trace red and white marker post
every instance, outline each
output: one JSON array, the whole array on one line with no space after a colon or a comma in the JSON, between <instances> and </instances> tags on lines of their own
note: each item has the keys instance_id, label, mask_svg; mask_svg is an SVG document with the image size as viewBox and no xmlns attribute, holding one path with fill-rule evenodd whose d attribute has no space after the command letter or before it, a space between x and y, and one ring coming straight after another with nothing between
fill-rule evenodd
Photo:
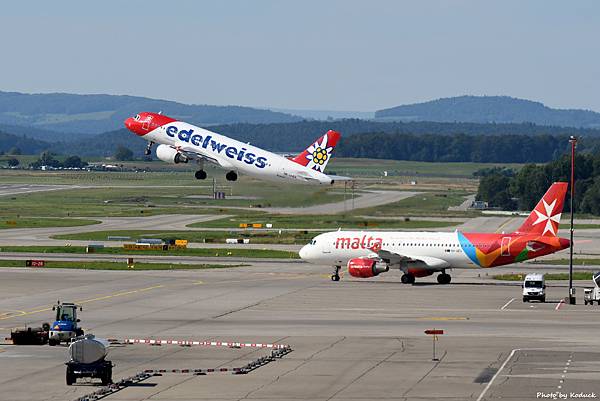
<instances>
[{"instance_id":1,"label":"red and white marker post","mask_svg":"<svg viewBox=\"0 0 600 401\"><path fill-rule=\"evenodd\" d=\"M438 335L443 335L445 331L438 329L433 328L435 329L428 329L423 332L427 335L432 335L433 342L433 346L432 361L439 361L439 360L436 356L436 341L438 341Z\"/></svg>"}]
</instances>

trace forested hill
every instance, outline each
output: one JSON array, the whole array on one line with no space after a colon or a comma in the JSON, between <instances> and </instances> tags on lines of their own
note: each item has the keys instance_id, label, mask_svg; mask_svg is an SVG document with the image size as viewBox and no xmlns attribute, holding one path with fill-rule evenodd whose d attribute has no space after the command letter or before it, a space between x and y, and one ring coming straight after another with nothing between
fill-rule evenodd
<instances>
[{"instance_id":1,"label":"forested hill","mask_svg":"<svg viewBox=\"0 0 600 401\"><path fill-rule=\"evenodd\" d=\"M532 101L505 96L461 96L435 100L416 104L404 105L377 111L374 116L379 119L414 121L461 122L488 123L520 123L527 122L544 125L571 127L600 128L600 113L587 110L571 109L556 109L550 108L541 103Z\"/></svg>"},{"instance_id":2,"label":"forested hill","mask_svg":"<svg viewBox=\"0 0 600 401\"><path fill-rule=\"evenodd\" d=\"M122 128L124 119L141 111L161 111L165 114L191 123L203 125L226 124L240 122L257 123L274 123L298 121L302 118L288 114L255 108L235 106L191 105L171 101L132 96L102 95L82 95L58 93L46 94L29 94L0 91L0 124L19 126L26 126L65 133L94 134ZM47 140L57 140L48 136Z\"/></svg>"},{"instance_id":3,"label":"forested hill","mask_svg":"<svg viewBox=\"0 0 600 401\"><path fill-rule=\"evenodd\" d=\"M279 124L238 124L208 127L213 131L276 152L299 152L330 129L338 130L343 136L335 154L350 157L363 157L429 161L540 162L549 160L566 149L568 135L576 135L581 137L579 148L591 150L600 140L600 130L584 129L568 129L557 127L544 127L531 124L503 124L439 123L416 122L406 123L395 122L385 123L353 119L329 122L313 121ZM124 129L71 141L67 144L56 144L52 150L62 154L66 148L71 153L86 156L111 156L119 145L129 147L137 157L141 157L146 141Z\"/></svg>"}]
</instances>

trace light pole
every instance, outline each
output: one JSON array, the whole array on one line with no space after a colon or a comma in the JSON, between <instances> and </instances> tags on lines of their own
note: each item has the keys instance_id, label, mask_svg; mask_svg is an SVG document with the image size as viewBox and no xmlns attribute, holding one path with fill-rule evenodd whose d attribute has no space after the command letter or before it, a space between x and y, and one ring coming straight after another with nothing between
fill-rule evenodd
<instances>
[{"instance_id":1,"label":"light pole","mask_svg":"<svg viewBox=\"0 0 600 401\"><path fill-rule=\"evenodd\" d=\"M575 182L575 151L577 140L576 136L570 136L569 141L571 145L571 188L570 195L571 193L570 202L570 247L569 270L569 304L576 305L576 300L573 285L573 245L574 223L573 225L574 217L574 204Z\"/></svg>"}]
</instances>

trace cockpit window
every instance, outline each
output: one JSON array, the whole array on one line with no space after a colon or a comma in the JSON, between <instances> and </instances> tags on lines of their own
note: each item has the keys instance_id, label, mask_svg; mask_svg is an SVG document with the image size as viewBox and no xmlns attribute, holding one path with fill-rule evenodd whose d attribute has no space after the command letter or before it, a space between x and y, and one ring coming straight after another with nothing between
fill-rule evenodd
<instances>
[{"instance_id":1,"label":"cockpit window","mask_svg":"<svg viewBox=\"0 0 600 401\"><path fill-rule=\"evenodd\" d=\"M140 116L138 113L134 118L135 121L139 121L140 120Z\"/></svg>"},{"instance_id":2,"label":"cockpit window","mask_svg":"<svg viewBox=\"0 0 600 401\"><path fill-rule=\"evenodd\" d=\"M313 239L310 243L312 245L316 245L316 240Z\"/></svg>"}]
</instances>

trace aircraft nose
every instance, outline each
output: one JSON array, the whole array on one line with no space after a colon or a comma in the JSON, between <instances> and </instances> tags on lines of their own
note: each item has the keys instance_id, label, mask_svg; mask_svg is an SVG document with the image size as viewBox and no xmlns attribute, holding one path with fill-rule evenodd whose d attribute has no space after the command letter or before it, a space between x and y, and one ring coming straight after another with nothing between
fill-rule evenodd
<instances>
[{"instance_id":1,"label":"aircraft nose","mask_svg":"<svg viewBox=\"0 0 600 401\"><path fill-rule=\"evenodd\" d=\"M133 120L133 118L129 117L124 122L125 126L127 129L132 130Z\"/></svg>"},{"instance_id":2,"label":"aircraft nose","mask_svg":"<svg viewBox=\"0 0 600 401\"><path fill-rule=\"evenodd\" d=\"M299 254L300 258L304 260L308 260L309 254L310 253L308 249L308 245L305 245L300 249Z\"/></svg>"}]
</instances>

